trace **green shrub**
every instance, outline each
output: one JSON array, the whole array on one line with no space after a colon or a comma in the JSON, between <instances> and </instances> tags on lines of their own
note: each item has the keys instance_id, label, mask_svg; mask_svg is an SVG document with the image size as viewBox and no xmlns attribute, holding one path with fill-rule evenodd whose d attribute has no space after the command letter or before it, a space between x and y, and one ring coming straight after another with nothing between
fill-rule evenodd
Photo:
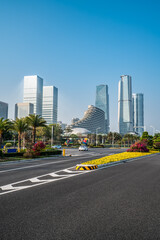
<instances>
[{"instance_id":1,"label":"green shrub","mask_svg":"<svg viewBox=\"0 0 160 240\"><path fill-rule=\"evenodd\" d=\"M23 155L24 158L34 158L35 157L34 153L30 152L25 152Z\"/></svg>"},{"instance_id":2,"label":"green shrub","mask_svg":"<svg viewBox=\"0 0 160 240\"><path fill-rule=\"evenodd\" d=\"M61 155L62 153L62 151L60 150L53 150L51 151L42 151L40 155L42 156L51 155Z\"/></svg>"},{"instance_id":3,"label":"green shrub","mask_svg":"<svg viewBox=\"0 0 160 240\"><path fill-rule=\"evenodd\" d=\"M6 143L5 146L7 147L11 147L12 145L12 143Z\"/></svg>"},{"instance_id":4,"label":"green shrub","mask_svg":"<svg viewBox=\"0 0 160 240\"><path fill-rule=\"evenodd\" d=\"M7 157L19 157L23 156L24 152L17 152L15 153L2 153L2 156Z\"/></svg>"}]
</instances>

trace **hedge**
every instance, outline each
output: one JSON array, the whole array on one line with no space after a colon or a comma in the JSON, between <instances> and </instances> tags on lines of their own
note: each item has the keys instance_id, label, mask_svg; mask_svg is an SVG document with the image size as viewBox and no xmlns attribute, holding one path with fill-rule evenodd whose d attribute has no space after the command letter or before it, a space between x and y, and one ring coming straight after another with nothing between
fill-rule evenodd
<instances>
[{"instance_id":1,"label":"hedge","mask_svg":"<svg viewBox=\"0 0 160 240\"><path fill-rule=\"evenodd\" d=\"M62 151L60 150L53 150L55 151L51 150L53 151L42 151L40 155L42 156L49 155L61 155L62 153Z\"/></svg>"}]
</instances>

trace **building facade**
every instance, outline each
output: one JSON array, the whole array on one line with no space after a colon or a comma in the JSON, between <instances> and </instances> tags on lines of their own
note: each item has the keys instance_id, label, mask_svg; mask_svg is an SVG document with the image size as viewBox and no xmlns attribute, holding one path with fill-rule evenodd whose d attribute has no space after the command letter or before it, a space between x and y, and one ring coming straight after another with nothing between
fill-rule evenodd
<instances>
[{"instance_id":1,"label":"building facade","mask_svg":"<svg viewBox=\"0 0 160 240\"><path fill-rule=\"evenodd\" d=\"M57 88L53 86L44 86L43 89L43 106L42 117L46 120L47 124L56 124L57 122L58 103L58 88Z\"/></svg>"},{"instance_id":2,"label":"building facade","mask_svg":"<svg viewBox=\"0 0 160 240\"><path fill-rule=\"evenodd\" d=\"M8 104L4 102L0 101L0 118L8 119Z\"/></svg>"},{"instance_id":3,"label":"building facade","mask_svg":"<svg viewBox=\"0 0 160 240\"><path fill-rule=\"evenodd\" d=\"M43 90L43 79L36 75L32 76L24 76L24 93L23 102L26 103L32 103L34 106L34 114L37 115L41 115L42 117L42 108Z\"/></svg>"},{"instance_id":4,"label":"building facade","mask_svg":"<svg viewBox=\"0 0 160 240\"><path fill-rule=\"evenodd\" d=\"M133 119L132 100L132 81L131 76L127 75L123 75L122 77L121 75L121 80L119 81L118 96L118 117L119 133L122 135L124 135L128 133L133 132Z\"/></svg>"},{"instance_id":5,"label":"building facade","mask_svg":"<svg viewBox=\"0 0 160 240\"><path fill-rule=\"evenodd\" d=\"M137 93L139 94L134 94L132 95L133 111L133 125L134 131L140 135L141 137L144 131L144 95L141 93Z\"/></svg>"},{"instance_id":6,"label":"building facade","mask_svg":"<svg viewBox=\"0 0 160 240\"><path fill-rule=\"evenodd\" d=\"M109 116L109 98L108 89L108 85L100 85L96 87L96 98L95 105L98 109L99 108L105 112L105 133L108 133L109 131L109 123L110 125Z\"/></svg>"},{"instance_id":7,"label":"building facade","mask_svg":"<svg viewBox=\"0 0 160 240\"><path fill-rule=\"evenodd\" d=\"M33 114L34 112L34 105L31 103L19 103L15 104L15 121L17 117L18 118L22 118L28 116L29 114Z\"/></svg>"},{"instance_id":8,"label":"building facade","mask_svg":"<svg viewBox=\"0 0 160 240\"><path fill-rule=\"evenodd\" d=\"M72 118L72 122L71 123L73 124L79 121L81 119L77 118Z\"/></svg>"},{"instance_id":9,"label":"building facade","mask_svg":"<svg viewBox=\"0 0 160 240\"><path fill-rule=\"evenodd\" d=\"M70 125L70 126L72 129L77 128L84 128L91 132L92 133L105 133L105 115L104 111L99 108L98 108L94 106L90 105L89 104L88 109L85 113L83 118L77 122L73 124Z\"/></svg>"}]
</instances>

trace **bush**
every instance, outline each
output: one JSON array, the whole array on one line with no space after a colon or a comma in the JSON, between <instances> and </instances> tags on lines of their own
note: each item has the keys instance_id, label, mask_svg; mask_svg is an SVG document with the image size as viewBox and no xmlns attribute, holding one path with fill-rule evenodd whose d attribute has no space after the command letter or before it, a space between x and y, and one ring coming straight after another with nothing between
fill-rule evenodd
<instances>
[{"instance_id":1,"label":"bush","mask_svg":"<svg viewBox=\"0 0 160 240\"><path fill-rule=\"evenodd\" d=\"M2 153L2 156L7 157L19 157L23 156L24 152L17 152L15 153Z\"/></svg>"},{"instance_id":2,"label":"bush","mask_svg":"<svg viewBox=\"0 0 160 240\"><path fill-rule=\"evenodd\" d=\"M50 151L43 151L39 154L43 156L50 155L61 155L62 153L62 151L60 150L54 150Z\"/></svg>"},{"instance_id":3,"label":"bush","mask_svg":"<svg viewBox=\"0 0 160 240\"><path fill-rule=\"evenodd\" d=\"M153 147L155 148L153 149L157 149L160 150L160 142L154 142Z\"/></svg>"},{"instance_id":4,"label":"bush","mask_svg":"<svg viewBox=\"0 0 160 240\"><path fill-rule=\"evenodd\" d=\"M12 145L12 143L6 143L5 146L7 147L11 147Z\"/></svg>"},{"instance_id":5,"label":"bush","mask_svg":"<svg viewBox=\"0 0 160 240\"><path fill-rule=\"evenodd\" d=\"M45 149L45 145L42 141L38 141L40 142L35 143L33 147L33 150L36 156L39 156L41 151L44 149Z\"/></svg>"},{"instance_id":6,"label":"bush","mask_svg":"<svg viewBox=\"0 0 160 240\"><path fill-rule=\"evenodd\" d=\"M23 154L23 157L26 158L33 158L34 156L35 155L31 152L27 152Z\"/></svg>"},{"instance_id":7,"label":"bush","mask_svg":"<svg viewBox=\"0 0 160 240\"><path fill-rule=\"evenodd\" d=\"M139 141L131 145L130 149L127 150L127 152L149 152L148 147L147 149L146 143L142 141Z\"/></svg>"}]
</instances>

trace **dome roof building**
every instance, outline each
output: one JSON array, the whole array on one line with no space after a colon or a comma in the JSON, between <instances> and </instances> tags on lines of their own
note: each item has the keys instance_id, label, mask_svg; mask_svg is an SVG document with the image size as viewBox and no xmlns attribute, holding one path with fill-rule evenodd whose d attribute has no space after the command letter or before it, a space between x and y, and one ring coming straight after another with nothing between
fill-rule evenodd
<instances>
[{"instance_id":1,"label":"dome roof building","mask_svg":"<svg viewBox=\"0 0 160 240\"><path fill-rule=\"evenodd\" d=\"M84 128L91 132L92 133L105 133L105 115L104 111L92 105L90 105L89 104L88 109L85 113L83 118L75 123L70 125L70 126L72 129L77 128Z\"/></svg>"}]
</instances>

